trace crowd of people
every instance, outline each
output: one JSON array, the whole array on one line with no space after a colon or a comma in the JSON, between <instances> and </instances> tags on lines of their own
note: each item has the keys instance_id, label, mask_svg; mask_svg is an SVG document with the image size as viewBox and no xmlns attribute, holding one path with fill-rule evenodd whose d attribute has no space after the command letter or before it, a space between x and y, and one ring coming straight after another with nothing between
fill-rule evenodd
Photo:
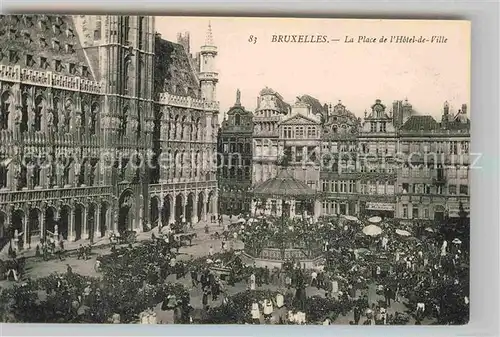
<instances>
[{"instance_id":1,"label":"crowd of people","mask_svg":"<svg viewBox=\"0 0 500 337\"><path fill-rule=\"evenodd\" d=\"M393 220L377 219L376 227L381 231L374 234L362 232L369 224L369 218L339 217L335 219L323 219L315 223L305 220L269 223L269 219L262 219L239 221L239 226L232 226L239 237L257 253L254 248L268 246L267 239L271 238L269 245L274 247L277 242L286 242L281 246L293 248L296 238L308 238L306 242L323 246L324 264L303 272L308 275L309 283L325 290L326 297L343 298L348 311L353 310L355 318L352 324L358 324L364 318L363 324L400 324L405 320L420 324L424 323L462 324L468 321L469 263L468 249L463 249L461 240L456 238L452 240L442 235L437 228L426 227L422 224L404 226ZM389 310L393 302L398 302L404 305L406 313ZM380 297L372 295L368 302L370 286L383 300L379 302L374 299ZM306 240L300 239L299 245Z\"/></svg>"},{"instance_id":2,"label":"crowd of people","mask_svg":"<svg viewBox=\"0 0 500 337\"><path fill-rule=\"evenodd\" d=\"M76 274L69 266L66 273L16 283L12 288L2 290L0 297L5 300L0 307L3 321L31 322L158 323L322 324L327 325L347 320L348 324L379 325L422 324L461 324L467 322L469 309L469 252L460 239L439 233L439 228L428 224L404 225L392 220L378 220L371 225L369 218L338 217L321 219L316 222L308 220L287 220L261 217L256 219L242 216L231 225L220 230L231 243L224 242L220 253L214 253L212 246L206 257L179 259L179 248L183 243L177 232L170 230L160 230L147 241L113 246L110 254L97 257L95 268L98 277L86 277ZM286 249L306 249L315 256L323 256L312 266L307 266L299 260L287 259L280 267L258 266L245 255L247 251L255 253L267 247ZM78 251L78 258L86 260L93 252L83 245ZM232 249L234 241L242 241L245 247L243 252ZM190 293L201 293L200 303L193 303ZM375 226L379 231L367 232L366 226ZM171 312L171 319L166 319L162 312ZM12 264L9 269L19 270L20 266ZM55 248L47 244L48 253Z\"/></svg>"}]
</instances>

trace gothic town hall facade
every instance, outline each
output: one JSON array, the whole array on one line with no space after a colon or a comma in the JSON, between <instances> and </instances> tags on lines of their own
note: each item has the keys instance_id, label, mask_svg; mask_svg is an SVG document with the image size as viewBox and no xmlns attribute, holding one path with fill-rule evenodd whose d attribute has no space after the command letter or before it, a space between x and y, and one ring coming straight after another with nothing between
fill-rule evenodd
<instances>
[{"instance_id":1,"label":"gothic town hall facade","mask_svg":"<svg viewBox=\"0 0 500 337\"><path fill-rule=\"evenodd\" d=\"M217 216L217 186L214 160L218 122L218 104L215 95L218 76L213 65L217 55L209 25L205 44L194 57L189 52L189 35L179 35L177 43L164 40L155 31L154 17L145 16L116 16L6 15L0 17L1 40L0 63L0 230L1 248L5 249L9 240L18 235L22 248L33 248L44 236L57 230L67 241L96 240L114 233L147 231L161 223L209 221Z\"/></svg>"}]
</instances>

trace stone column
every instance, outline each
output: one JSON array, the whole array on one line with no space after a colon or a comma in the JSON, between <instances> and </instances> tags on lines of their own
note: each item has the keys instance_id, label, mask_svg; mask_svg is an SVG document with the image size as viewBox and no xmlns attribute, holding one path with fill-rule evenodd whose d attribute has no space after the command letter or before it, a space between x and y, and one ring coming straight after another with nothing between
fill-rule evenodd
<instances>
[{"instance_id":1,"label":"stone column","mask_svg":"<svg viewBox=\"0 0 500 337\"><path fill-rule=\"evenodd\" d=\"M100 224L101 206L99 205L97 205L95 209L94 226L94 239L101 237L100 232Z\"/></svg>"},{"instance_id":2,"label":"stone column","mask_svg":"<svg viewBox=\"0 0 500 337\"><path fill-rule=\"evenodd\" d=\"M251 202L250 209L250 213L252 217L255 216L256 208L256 201L252 199Z\"/></svg>"},{"instance_id":3,"label":"stone column","mask_svg":"<svg viewBox=\"0 0 500 337\"><path fill-rule=\"evenodd\" d=\"M212 212L213 218L213 222L217 222L218 216L218 193L215 193L212 200L213 206L213 210L212 208L213 214Z\"/></svg>"},{"instance_id":4,"label":"stone column","mask_svg":"<svg viewBox=\"0 0 500 337\"><path fill-rule=\"evenodd\" d=\"M176 204L176 198L173 198L172 201L171 206L170 213L169 217L168 222L167 224L169 225L173 223L175 223Z\"/></svg>"},{"instance_id":5,"label":"stone column","mask_svg":"<svg viewBox=\"0 0 500 337\"><path fill-rule=\"evenodd\" d=\"M137 227L139 232L144 232L144 209L142 201L141 200L141 205L139 209L139 220L138 218L139 223Z\"/></svg>"},{"instance_id":6,"label":"stone column","mask_svg":"<svg viewBox=\"0 0 500 337\"><path fill-rule=\"evenodd\" d=\"M207 222L208 213L210 213L207 211L208 205L208 197L205 197L203 201L203 221L206 222Z\"/></svg>"},{"instance_id":7,"label":"stone column","mask_svg":"<svg viewBox=\"0 0 500 337\"><path fill-rule=\"evenodd\" d=\"M87 207L84 207L82 214L82 224L81 222L82 230L82 238L84 239L88 239L90 238L88 224L88 213L87 215L88 210Z\"/></svg>"},{"instance_id":8,"label":"stone column","mask_svg":"<svg viewBox=\"0 0 500 337\"><path fill-rule=\"evenodd\" d=\"M46 228L45 217L45 209L42 209L39 214L38 216L39 222L40 233L39 237L38 242L35 242L34 245L35 246L41 242L39 241L46 238L45 232Z\"/></svg>"},{"instance_id":9,"label":"stone column","mask_svg":"<svg viewBox=\"0 0 500 337\"><path fill-rule=\"evenodd\" d=\"M163 204L164 200L163 196L160 200L160 201L158 204L158 218L157 223L158 229L160 229L162 224L163 208ZM154 224L153 223L151 218L151 226L153 229ZM166 219L167 223L169 220L170 219Z\"/></svg>"},{"instance_id":10,"label":"stone column","mask_svg":"<svg viewBox=\"0 0 500 337\"><path fill-rule=\"evenodd\" d=\"M23 246L18 248L23 249L24 249L30 246L29 237L29 210L24 213L24 222L23 226L24 230L23 235Z\"/></svg>"},{"instance_id":11,"label":"stone column","mask_svg":"<svg viewBox=\"0 0 500 337\"><path fill-rule=\"evenodd\" d=\"M183 202L182 207L182 222L186 222L186 208L187 200Z\"/></svg>"},{"instance_id":12,"label":"stone column","mask_svg":"<svg viewBox=\"0 0 500 337\"><path fill-rule=\"evenodd\" d=\"M198 197L197 195L194 199L193 204L192 214L192 218L190 220L193 225L197 223L198 223L199 219L198 218Z\"/></svg>"},{"instance_id":13,"label":"stone column","mask_svg":"<svg viewBox=\"0 0 500 337\"><path fill-rule=\"evenodd\" d=\"M74 207L71 207L70 210L69 216L68 235L67 240L70 242L74 242L76 238L75 233L75 227L74 229L75 221L75 212Z\"/></svg>"}]
</instances>

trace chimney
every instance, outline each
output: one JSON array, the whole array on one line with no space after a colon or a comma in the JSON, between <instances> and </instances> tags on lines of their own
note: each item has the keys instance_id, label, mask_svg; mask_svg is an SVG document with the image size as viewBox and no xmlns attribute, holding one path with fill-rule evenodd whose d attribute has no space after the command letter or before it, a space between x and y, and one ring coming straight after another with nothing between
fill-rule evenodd
<instances>
[{"instance_id":1,"label":"chimney","mask_svg":"<svg viewBox=\"0 0 500 337\"><path fill-rule=\"evenodd\" d=\"M462 109L461 109L463 114L467 115L467 104L462 104Z\"/></svg>"}]
</instances>

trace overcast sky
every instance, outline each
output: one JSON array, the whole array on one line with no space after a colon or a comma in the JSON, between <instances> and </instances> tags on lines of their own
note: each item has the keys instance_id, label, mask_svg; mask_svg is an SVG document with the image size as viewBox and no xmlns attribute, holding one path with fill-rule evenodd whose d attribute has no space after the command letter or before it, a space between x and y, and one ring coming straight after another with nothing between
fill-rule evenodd
<instances>
[{"instance_id":1,"label":"overcast sky","mask_svg":"<svg viewBox=\"0 0 500 337\"><path fill-rule=\"evenodd\" d=\"M204 44L209 20L212 27L214 41L219 50L216 65L219 75L217 97L221 104L221 115L234 104L236 90L240 88L242 104L249 110L255 110L258 91L267 86L279 92L287 102L294 103L296 96L307 94L317 98L323 103L336 103L340 100L349 110L361 117L365 109L369 110L375 99L379 98L390 108L393 101L407 99L420 114L441 115L444 101L448 101L454 112L464 103L469 104L470 90L470 29L467 22L438 21L340 20L314 19L279 19L180 17L156 17L156 30L166 39L176 42L178 32L189 31L191 38L191 52L196 52ZM443 36L447 39L446 43L402 44L388 43L345 43L346 36L352 37L357 42L360 35L378 39L395 35L424 37ZM341 42L319 43L271 43L272 34L327 35L329 40L339 38ZM258 38L256 43L248 42L250 35Z\"/></svg>"}]
</instances>

